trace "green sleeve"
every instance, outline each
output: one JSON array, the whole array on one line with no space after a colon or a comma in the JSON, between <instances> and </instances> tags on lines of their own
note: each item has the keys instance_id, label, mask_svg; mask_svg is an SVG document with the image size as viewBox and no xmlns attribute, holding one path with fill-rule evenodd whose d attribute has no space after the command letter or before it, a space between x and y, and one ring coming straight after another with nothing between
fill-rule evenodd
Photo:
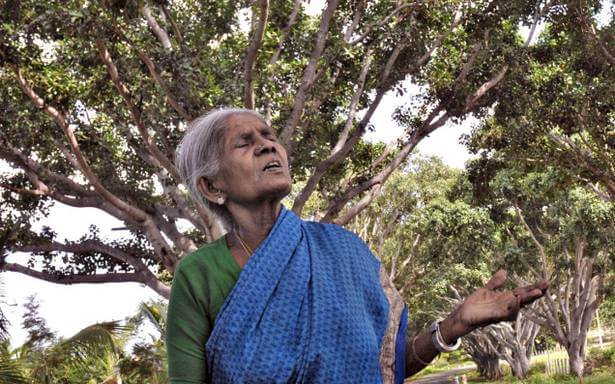
<instances>
[{"instance_id":1,"label":"green sleeve","mask_svg":"<svg viewBox=\"0 0 615 384\"><path fill-rule=\"evenodd\" d=\"M211 322L206 311L206 299L204 295L206 291L206 276L191 273L190 266L180 264L174 276L168 310L167 331L168 374L170 384L180 384L207 383L208 377L204 348L212 328Z\"/></svg>"}]
</instances>

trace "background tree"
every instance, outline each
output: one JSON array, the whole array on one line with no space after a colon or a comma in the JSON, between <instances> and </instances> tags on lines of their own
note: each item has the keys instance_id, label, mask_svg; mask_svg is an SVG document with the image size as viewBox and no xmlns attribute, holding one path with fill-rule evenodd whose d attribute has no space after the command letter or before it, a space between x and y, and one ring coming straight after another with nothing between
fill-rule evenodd
<instances>
[{"instance_id":1,"label":"background tree","mask_svg":"<svg viewBox=\"0 0 615 384\"><path fill-rule=\"evenodd\" d=\"M468 141L470 149L476 152L482 151L485 162L497 163L503 161L517 162L529 170L552 166L565 172L571 178L591 189L602 198L612 201L615 197L615 159L612 154L615 150L615 63L613 59L615 51L615 20L612 16L612 2L590 1L571 1L561 4L564 8L550 14L544 31L536 43L528 51L524 59L526 64L521 71L511 71L506 81L498 87L500 92L506 92L509 96L506 101L494 105L493 112L472 134ZM596 17L597 11L602 11L600 19Z\"/></svg>"},{"instance_id":2,"label":"background tree","mask_svg":"<svg viewBox=\"0 0 615 384\"><path fill-rule=\"evenodd\" d=\"M304 184L291 205L299 215L311 195L318 194L323 205L317 216L322 220L346 224L373 201L386 181L423 138L449 121L459 122L472 113L481 117L496 101L509 96L498 88L509 74L529 71L526 57L536 24L568 9L539 1L440 1L434 2L328 1L319 16L306 15L301 1L145 1L41 2L28 0L3 2L0 24L0 156L14 169L0 176L3 231L11 230L2 252L2 269L62 284L136 281L167 297L169 278L180 259L200 244L220 235L220 228L205 207L190 199L179 180L171 159L188 121L214 107L225 105L255 107L269 119L290 151L295 182ZM105 240L94 227L77 241L61 241L51 227L35 232L31 224L47 214L50 205L58 202L72 207L94 207L122 221L129 232L123 240ZM362 140L384 95L391 91L406 95L408 103L394 115L405 130L394 147L372 146ZM405 80L422 87L418 95L408 94ZM524 41L517 35L521 25L530 26L530 36ZM25 252L14 261L6 261L7 254ZM349 178L340 184L341 174Z\"/></svg>"},{"instance_id":3,"label":"background tree","mask_svg":"<svg viewBox=\"0 0 615 384\"><path fill-rule=\"evenodd\" d=\"M473 207L462 200L449 197L461 176L461 172L443 164L440 159L413 156L404 167L393 175L373 204L358 215L349 227L361 236L381 259L392 280L404 298L410 313L409 330L418 331L429 325L438 309L450 307L446 299L451 284L461 289L482 286L483 279L489 276L495 256L494 228L486 209Z\"/></svg>"},{"instance_id":4,"label":"background tree","mask_svg":"<svg viewBox=\"0 0 615 384\"><path fill-rule=\"evenodd\" d=\"M525 379L531 367L531 357L534 350L535 339L540 330L540 325L529 318L525 311L521 311L515 321L509 322L502 322L477 329L462 339L462 344L465 350L469 353L476 365L481 376L490 380L502 379L503 375L499 361L504 359L510 367L512 375L520 379ZM454 296L449 299L450 303L455 306L462 302L463 298L457 290L453 289Z\"/></svg>"},{"instance_id":5,"label":"background tree","mask_svg":"<svg viewBox=\"0 0 615 384\"><path fill-rule=\"evenodd\" d=\"M163 384L168 382L167 373L166 347L165 343L166 331L167 304L161 301L156 302L142 303L139 312L128 321L133 337L141 332L142 333L145 326L153 327L154 333L148 332L148 337L143 339L133 340L134 343L130 354L123 357L119 362L120 373L122 378L122 382L129 384L137 384L146 382L153 384Z\"/></svg>"},{"instance_id":6,"label":"background tree","mask_svg":"<svg viewBox=\"0 0 615 384\"><path fill-rule=\"evenodd\" d=\"M110 384L123 382L128 384L153 383L164 383L168 381L166 370L166 349L164 343L166 311L166 304L162 302L142 303L138 313L123 321L113 321L94 324L85 327L67 339L48 338L44 342L33 343L30 338L21 346L13 350L9 349L8 342L1 344L0 362L5 363L6 371L0 370L0 384L6 375L10 384L31 383L91 384L104 383ZM37 305L30 305L24 317L38 319L24 324L29 334L40 335L40 328L47 329L45 320L38 315Z\"/></svg>"},{"instance_id":7,"label":"background tree","mask_svg":"<svg viewBox=\"0 0 615 384\"><path fill-rule=\"evenodd\" d=\"M23 374L23 367L13 359L13 355L11 352L8 337L8 321L5 316L3 311L4 303L3 299L5 294L2 290L2 282L0 279L0 384L25 384L26 380Z\"/></svg>"},{"instance_id":8,"label":"background tree","mask_svg":"<svg viewBox=\"0 0 615 384\"><path fill-rule=\"evenodd\" d=\"M605 294L604 281L615 257L612 250L615 237L615 207L613 203L601 200L594 193L570 184L570 179L551 169L541 172L527 173L517 170L514 163L512 169L500 170L489 183L490 192L499 199L489 199L491 214L502 224L503 256L507 264L521 275L524 270L529 275L528 279L544 278L552 282L548 293L527 316L550 331L551 336L568 351L571 373L582 376L587 333L593 317ZM480 191L484 194L484 184L480 184Z\"/></svg>"},{"instance_id":9,"label":"background tree","mask_svg":"<svg viewBox=\"0 0 615 384\"><path fill-rule=\"evenodd\" d=\"M540 264L539 273L554 280L554 286L544 302L539 303L539 309L533 318L536 322L550 329L553 336L568 352L571 372L581 377L583 373L587 333L593 318L604 297L604 280L609 269L615 259L612 251L615 239L615 210L613 206L593 199L580 190L573 190L555 209L560 210L557 224L557 233L542 229L549 224L544 219L532 226L527 225L528 234L532 237L544 263ZM553 259L551 267L546 261L549 252ZM519 218L525 222L522 213L518 210Z\"/></svg>"}]
</instances>

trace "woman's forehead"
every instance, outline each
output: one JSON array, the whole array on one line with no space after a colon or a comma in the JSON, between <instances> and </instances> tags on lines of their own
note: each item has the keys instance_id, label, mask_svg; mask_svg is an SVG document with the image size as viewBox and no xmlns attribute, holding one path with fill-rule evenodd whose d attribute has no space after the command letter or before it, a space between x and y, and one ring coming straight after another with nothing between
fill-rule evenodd
<instances>
[{"instance_id":1,"label":"woman's forehead","mask_svg":"<svg viewBox=\"0 0 615 384\"><path fill-rule=\"evenodd\" d=\"M267 124L257 117L251 114L245 113L238 113L230 116L227 120L227 129L225 135L227 138L239 136L251 133L255 129L259 129L268 128Z\"/></svg>"}]
</instances>

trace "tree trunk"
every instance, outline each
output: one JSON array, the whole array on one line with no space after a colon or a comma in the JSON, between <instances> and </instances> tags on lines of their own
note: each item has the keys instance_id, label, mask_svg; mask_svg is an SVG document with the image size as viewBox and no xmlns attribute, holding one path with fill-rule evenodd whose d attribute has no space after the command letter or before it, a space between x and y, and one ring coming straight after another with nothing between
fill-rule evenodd
<instances>
[{"instance_id":1,"label":"tree trunk","mask_svg":"<svg viewBox=\"0 0 615 384\"><path fill-rule=\"evenodd\" d=\"M476 363L480 376L486 379L491 380L498 380L502 378L503 374L499 364L499 357L492 355L483 355L478 358L475 355L472 360Z\"/></svg>"},{"instance_id":2,"label":"tree trunk","mask_svg":"<svg viewBox=\"0 0 615 384\"><path fill-rule=\"evenodd\" d=\"M511 365L511 370L513 376L519 379L524 379L527 375L530 368L530 359L523 353L519 353L514 357L516 357Z\"/></svg>"},{"instance_id":3,"label":"tree trunk","mask_svg":"<svg viewBox=\"0 0 615 384\"><path fill-rule=\"evenodd\" d=\"M573 374L580 378L583 377L584 371L585 354L584 341L581 343L572 343L568 349L567 347L567 351L569 359L569 370L570 374Z\"/></svg>"}]
</instances>

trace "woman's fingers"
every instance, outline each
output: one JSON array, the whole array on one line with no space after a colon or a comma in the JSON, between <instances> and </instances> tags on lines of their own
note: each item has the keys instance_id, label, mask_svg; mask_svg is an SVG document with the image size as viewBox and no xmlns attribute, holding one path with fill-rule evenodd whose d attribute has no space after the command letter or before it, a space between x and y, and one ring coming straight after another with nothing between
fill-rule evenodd
<instances>
[{"instance_id":1,"label":"woman's fingers","mask_svg":"<svg viewBox=\"0 0 615 384\"><path fill-rule=\"evenodd\" d=\"M549 285L545 279L541 281L536 283L528 286L522 287L518 287L513 290L513 294L520 299L521 306L529 305L530 304L537 299L543 296L547 289Z\"/></svg>"},{"instance_id":2,"label":"woman's fingers","mask_svg":"<svg viewBox=\"0 0 615 384\"><path fill-rule=\"evenodd\" d=\"M496 289L502 286L506 280L507 276L507 274L506 270L500 269L495 273L485 286L485 288L492 290Z\"/></svg>"}]
</instances>

